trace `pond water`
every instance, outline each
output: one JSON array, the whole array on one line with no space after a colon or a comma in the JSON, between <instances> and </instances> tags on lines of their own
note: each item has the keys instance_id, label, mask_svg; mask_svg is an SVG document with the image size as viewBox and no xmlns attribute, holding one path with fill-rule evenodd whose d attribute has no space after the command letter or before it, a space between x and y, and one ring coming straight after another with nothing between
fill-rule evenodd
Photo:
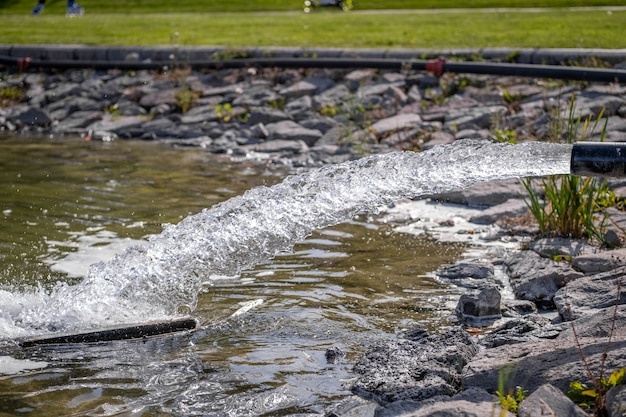
<instances>
[{"instance_id":1,"label":"pond water","mask_svg":"<svg viewBox=\"0 0 626 417\"><path fill-rule=\"evenodd\" d=\"M87 275L90 264L108 259L162 231L164 224L176 224L188 216L259 185L278 184L289 172L259 162L243 161L235 162L195 149L175 149L169 145L147 142L86 142L80 139L48 140L7 137L0 139L0 217L0 416L101 415L153 416L174 415L249 416L316 415L349 394L350 362L375 342L419 323L432 330L447 325L459 292L433 279L429 272L462 256L463 247L394 231L394 225L382 223L376 216L362 215L335 226L316 231L293 248L235 276L215 276L204 286L190 314L204 327L196 333L146 340L27 350L17 347L16 340L35 331L17 320L21 308L32 307L61 282L74 285ZM345 358L331 364L324 355L332 347L347 353ZM243 306L248 312L225 319Z\"/></svg>"}]
</instances>

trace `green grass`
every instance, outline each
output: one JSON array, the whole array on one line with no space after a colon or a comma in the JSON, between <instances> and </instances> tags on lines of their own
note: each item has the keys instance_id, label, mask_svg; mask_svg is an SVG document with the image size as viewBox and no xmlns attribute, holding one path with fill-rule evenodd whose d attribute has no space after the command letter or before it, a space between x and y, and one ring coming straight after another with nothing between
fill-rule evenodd
<instances>
[{"instance_id":1,"label":"green grass","mask_svg":"<svg viewBox=\"0 0 626 417\"><path fill-rule=\"evenodd\" d=\"M79 4L92 13L150 13L193 12L204 13L227 12L291 11L301 11L303 1L298 0L179 0L174 2L151 0L133 0L129 1L121 0L104 1L94 0L79 0ZM522 7L560 7L614 5L626 5L626 0L528 0L524 1L504 0L475 0L471 1L449 0L423 0L419 1L411 0L355 0L355 10L395 9L467 8ZM29 13L37 0L0 0L0 14L20 14ZM61 0L48 0L46 8L50 12L62 12L67 1Z\"/></svg>"},{"instance_id":2,"label":"green grass","mask_svg":"<svg viewBox=\"0 0 626 417\"><path fill-rule=\"evenodd\" d=\"M104 45L168 45L174 43L181 45L274 46L380 48L517 47L545 47L626 48L626 37L618 35L623 33L626 12L560 12L495 14L491 13L463 14L456 13L430 15L402 14L379 16L368 14L337 13L297 14L286 16L236 13L222 14L179 13L175 14L97 14L88 10L86 15L80 18L70 19L51 13L33 18L27 15L0 15L0 38L4 44L37 44L42 43ZM174 40L173 33L179 34Z\"/></svg>"},{"instance_id":3,"label":"green grass","mask_svg":"<svg viewBox=\"0 0 626 417\"><path fill-rule=\"evenodd\" d=\"M69 20L64 17L65 0L48 0L44 13L36 18L28 15L37 0L0 0L0 44L162 45L217 45L230 47L259 46L333 47L368 48L426 48L430 49L487 47L626 48L626 37L622 36L626 19L626 11L568 11L489 13L478 12L466 13L415 14L398 11L394 14L366 13L367 9L385 8L406 9L441 7L507 7L532 6L559 7L589 5L626 5L626 1L592 1L562 0L540 1L478 0L471 2L451 0L428 1L400 0L355 0L357 12L344 13L330 7L307 15L301 11L301 0L226 0L216 1L182 0L171 2L149 0L115 1L78 0L86 10L86 16ZM261 13L274 11L283 13Z\"/></svg>"}]
</instances>

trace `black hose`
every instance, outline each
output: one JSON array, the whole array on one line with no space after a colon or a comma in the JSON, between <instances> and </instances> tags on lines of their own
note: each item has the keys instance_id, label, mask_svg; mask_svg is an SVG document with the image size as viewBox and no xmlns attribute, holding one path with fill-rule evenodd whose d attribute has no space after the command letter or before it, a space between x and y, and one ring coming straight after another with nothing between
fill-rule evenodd
<instances>
[{"instance_id":1,"label":"black hose","mask_svg":"<svg viewBox=\"0 0 626 417\"><path fill-rule=\"evenodd\" d=\"M573 144L570 166L571 174L579 176L590 176L613 177L623 178L626 177L626 144L616 142L612 143L602 142L578 142Z\"/></svg>"},{"instance_id":2,"label":"black hose","mask_svg":"<svg viewBox=\"0 0 626 417\"><path fill-rule=\"evenodd\" d=\"M195 69L219 69L257 67L301 68L344 68L348 69L365 68L396 70L410 69L415 70L426 70L440 77L445 72L501 75L588 81L593 82L605 82L626 83L626 70L558 66L554 65L540 65L473 62L447 62L443 59L425 60L375 59L349 58L253 58L226 60L202 60L182 61L176 64L159 61L142 62L136 61L82 60L39 60L6 56L0 56L0 64L16 66L22 70L29 68L52 69L90 68L95 69L148 70L157 70L172 65L182 65Z\"/></svg>"}]
</instances>

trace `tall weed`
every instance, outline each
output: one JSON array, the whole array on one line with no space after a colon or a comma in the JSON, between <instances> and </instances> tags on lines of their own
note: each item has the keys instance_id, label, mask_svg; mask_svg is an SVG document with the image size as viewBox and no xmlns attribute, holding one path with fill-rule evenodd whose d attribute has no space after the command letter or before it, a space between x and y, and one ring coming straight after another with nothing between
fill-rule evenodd
<instances>
[{"instance_id":1,"label":"tall weed","mask_svg":"<svg viewBox=\"0 0 626 417\"><path fill-rule=\"evenodd\" d=\"M605 243L604 235L608 218L608 214L602 212L610 198L611 193L605 180L601 181L595 178L584 178L568 174L559 176L549 176L539 180L523 179L522 183L527 193L525 201L531 213L537 222L542 235L564 236L574 238L583 238L595 240L601 243ZM595 132L604 113L604 108L593 122L590 116L583 120L582 116L575 117L575 98L572 94L566 125L561 114L557 115L552 141L562 141L562 131L566 130L564 141L569 144L584 140ZM603 141L606 131L606 119L600 135L600 141Z\"/></svg>"}]
</instances>

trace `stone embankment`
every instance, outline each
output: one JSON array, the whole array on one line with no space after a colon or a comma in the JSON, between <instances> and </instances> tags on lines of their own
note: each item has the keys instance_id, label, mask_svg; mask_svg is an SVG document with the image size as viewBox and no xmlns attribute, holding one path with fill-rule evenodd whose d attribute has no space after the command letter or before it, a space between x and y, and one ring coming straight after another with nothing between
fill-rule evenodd
<instances>
[{"instance_id":1,"label":"stone embankment","mask_svg":"<svg viewBox=\"0 0 626 417\"><path fill-rule=\"evenodd\" d=\"M191 71L182 67L162 71L72 70L50 73L33 72L5 74L0 79L0 130L17 135L54 137L77 136L92 140L164 140L180 146L196 146L208 152L286 163L296 167L335 163L369 154L400 149L424 150L460 139L487 138L502 141L544 140L562 136L572 95L575 117L596 117L603 111L607 121L605 140L626 142L626 86L485 75L449 74L440 79L424 72L322 69L266 69L256 68ZM571 381L589 382L591 378L581 359L578 343L595 378L626 365L626 299L620 292L626 249L602 250L581 241L545 239L528 244L528 250L491 249L438 271L440 279L469 289L457 307L461 324L442 334L430 334L417 328L391 341L378 344L354 363L353 391L359 395L333 407L329 416L414 416L501 415L494 395L501 375L508 390L520 386L531 394L520 406L518 415L588 415L563 395ZM511 241L511 236L528 235L529 227L511 226L526 210L516 182L502 182L439 197L453 202L481 206L484 210L470 218L477 230L484 226L489 242ZM626 407L626 391L622 385L609 391L607 406L612 415L620 415ZM614 214L617 247L626 222L616 210ZM470 319L487 319L489 327L475 330ZM599 139L600 130L588 133L589 140Z\"/></svg>"}]
</instances>

